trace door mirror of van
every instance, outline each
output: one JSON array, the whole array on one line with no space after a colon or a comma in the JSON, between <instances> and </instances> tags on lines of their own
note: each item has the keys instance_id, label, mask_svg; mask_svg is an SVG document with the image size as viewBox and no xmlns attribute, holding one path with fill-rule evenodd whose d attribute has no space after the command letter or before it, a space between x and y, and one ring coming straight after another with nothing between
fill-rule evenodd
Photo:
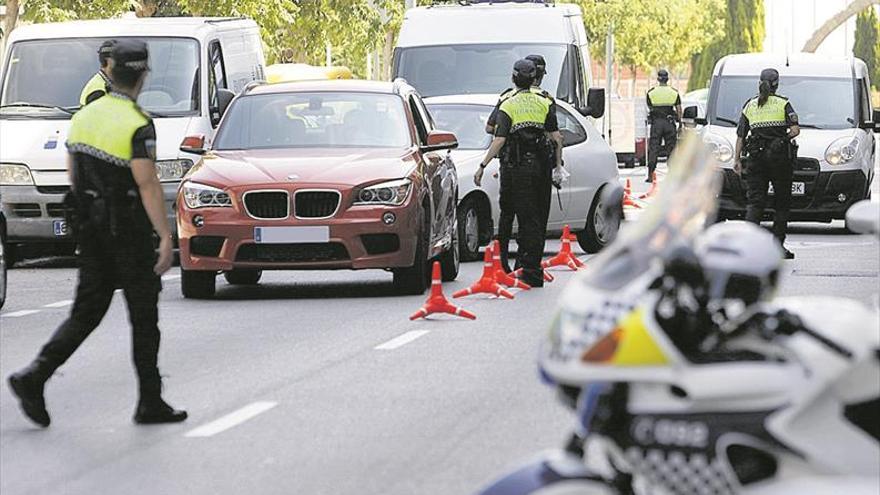
<instances>
[{"instance_id":1,"label":"door mirror of van","mask_svg":"<svg viewBox=\"0 0 880 495\"><path fill-rule=\"evenodd\" d=\"M181 143L178 149L183 152L201 155L205 154L207 150L205 146L205 135L194 135L190 136L186 136Z\"/></svg>"},{"instance_id":2,"label":"door mirror of van","mask_svg":"<svg viewBox=\"0 0 880 495\"><path fill-rule=\"evenodd\" d=\"M698 110L697 106L687 106L683 111L682 119L696 119L698 115Z\"/></svg>"},{"instance_id":3,"label":"door mirror of van","mask_svg":"<svg viewBox=\"0 0 880 495\"><path fill-rule=\"evenodd\" d=\"M880 108L874 108L873 111L872 119L874 126L873 131L876 133L880 133Z\"/></svg>"},{"instance_id":4,"label":"door mirror of van","mask_svg":"<svg viewBox=\"0 0 880 495\"><path fill-rule=\"evenodd\" d=\"M215 127L218 124L231 102L235 98L235 93L227 89L222 88L217 90L218 107L216 109L212 109L211 114L212 123Z\"/></svg>"},{"instance_id":5,"label":"door mirror of van","mask_svg":"<svg viewBox=\"0 0 880 495\"><path fill-rule=\"evenodd\" d=\"M846 228L856 233L880 235L880 205L876 202L869 200L863 200L856 203L847 210L846 215Z\"/></svg>"},{"instance_id":6,"label":"door mirror of van","mask_svg":"<svg viewBox=\"0 0 880 495\"><path fill-rule=\"evenodd\" d=\"M695 125L699 125L703 126L708 125L708 119L704 117L695 117L693 120Z\"/></svg>"},{"instance_id":7,"label":"door mirror of van","mask_svg":"<svg viewBox=\"0 0 880 495\"><path fill-rule=\"evenodd\" d=\"M587 106L579 108L578 110L583 116L588 117L599 118L603 116L605 112L605 92L604 88L590 88L588 92L587 101Z\"/></svg>"},{"instance_id":8,"label":"door mirror of van","mask_svg":"<svg viewBox=\"0 0 880 495\"><path fill-rule=\"evenodd\" d=\"M420 148L424 151L437 151L454 149L458 147L458 142L456 137L453 133L445 131L436 130L428 132L426 143Z\"/></svg>"}]
</instances>

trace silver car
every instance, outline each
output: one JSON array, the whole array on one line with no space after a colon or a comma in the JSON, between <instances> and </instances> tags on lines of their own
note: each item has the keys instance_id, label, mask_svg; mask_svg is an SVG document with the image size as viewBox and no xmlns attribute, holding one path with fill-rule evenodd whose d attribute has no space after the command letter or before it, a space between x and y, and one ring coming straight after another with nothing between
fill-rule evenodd
<instances>
[{"instance_id":1,"label":"silver car","mask_svg":"<svg viewBox=\"0 0 880 495\"><path fill-rule=\"evenodd\" d=\"M570 177L560 190L554 190L548 226L548 234L556 234L568 224L576 235L580 245L588 254L598 252L613 239L619 227L619 218L607 214L609 209L602 206L599 192L608 185L619 186L619 177L615 154L588 118L583 116L567 103L557 100L557 116L564 143L563 158ZM498 95L455 95L429 98L425 101L437 126L455 132L460 146L451 152L459 175L460 198L458 212L459 235L462 260L474 260L480 258L479 247L488 243L497 230L499 211L498 159L487 167L481 187L474 185L473 177L491 141L491 136L485 132L485 125L492 110L498 99Z\"/></svg>"}]
</instances>

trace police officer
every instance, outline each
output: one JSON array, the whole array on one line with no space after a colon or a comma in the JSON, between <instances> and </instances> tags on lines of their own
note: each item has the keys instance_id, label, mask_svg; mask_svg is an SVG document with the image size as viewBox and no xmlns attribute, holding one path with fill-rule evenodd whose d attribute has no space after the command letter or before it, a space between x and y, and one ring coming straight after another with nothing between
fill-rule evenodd
<instances>
[{"instance_id":1,"label":"police officer","mask_svg":"<svg viewBox=\"0 0 880 495\"><path fill-rule=\"evenodd\" d=\"M155 172L156 135L152 121L135 103L148 71L148 53L146 44L136 40L120 40L112 49L114 63L111 74L114 91L86 106L73 117L67 142L69 166L77 208L75 231L80 248L79 277L75 301L70 316L56 331L28 367L10 376L9 383L26 416L39 425L47 428L50 422L43 395L44 384L75 351L99 324L107 311L116 288L121 287L124 293L132 326L133 358L139 382L139 400L133 419L139 424L177 422L187 419L187 412L173 409L161 398L161 380L157 364L160 337L157 306L161 274L168 270L172 262L172 240L165 216L162 189ZM153 246L154 229L160 238L158 258Z\"/></svg>"},{"instance_id":2,"label":"police officer","mask_svg":"<svg viewBox=\"0 0 880 495\"><path fill-rule=\"evenodd\" d=\"M760 73L759 95L748 100L744 105L737 129L737 138L735 154L735 172L744 175L747 187L747 201L746 220L757 224L762 220L770 183L774 186L774 234L783 247L785 259L794 259L794 254L784 247L790 207L793 170L793 164L796 159L797 148L792 139L799 135L798 117L787 98L775 94L779 84L779 72L769 67Z\"/></svg>"},{"instance_id":3,"label":"police officer","mask_svg":"<svg viewBox=\"0 0 880 495\"><path fill-rule=\"evenodd\" d=\"M509 242L512 237L512 231L514 216L511 201L509 178L505 176L504 171L507 160L506 148L500 152L499 157L501 164L500 171L499 206L500 210L499 217L498 237L500 249L500 260L503 268L506 272L510 272L509 263ZM540 88L543 78L546 73L546 63L543 56L537 54L527 55L526 60L532 61L536 67L536 77L530 91L538 93L552 100L552 95ZM496 105L488 118L486 126L486 133L494 135L501 104L517 91L515 86L502 92ZM549 209L545 217L549 219Z\"/></svg>"},{"instance_id":4,"label":"police officer","mask_svg":"<svg viewBox=\"0 0 880 495\"><path fill-rule=\"evenodd\" d=\"M484 169L504 146L508 146L508 158L504 173L509 179L510 204L519 226L518 244L519 252L517 264L523 268L522 281L534 287L543 287L543 275L540 263L543 252L553 169L561 170L562 154L562 139L558 129L555 104L553 100L531 89L537 75L537 68L532 61L524 59L515 62L512 78L517 90L501 104L494 138L474 178L477 187L481 184Z\"/></svg>"},{"instance_id":5,"label":"police officer","mask_svg":"<svg viewBox=\"0 0 880 495\"><path fill-rule=\"evenodd\" d=\"M111 84L110 75L112 67L112 60L111 56L113 47L116 42L115 40L109 40L103 42L100 46L98 52L98 58L100 67L97 73L87 82L80 95L80 106L84 106L101 97L110 92Z\"/></svg>"},{"instance_id":6,"label":"police officer","mask_svg":"<svg viewBox=\"0 0 880 495\"><path fill-rule=\"evenodd\" d=\"M645 182L652 182L656 168L657 160L661 149L665 150L668 156L675 147L677 139L677 123L681 121L682 113L680 95L676 90L668 85L669 74L664 68L658 71L657 81L659 85L652 88L647 92L647 103L649 111L649 120L651 125L648 154L648 175Z\"/></svg>"}]
</instances>

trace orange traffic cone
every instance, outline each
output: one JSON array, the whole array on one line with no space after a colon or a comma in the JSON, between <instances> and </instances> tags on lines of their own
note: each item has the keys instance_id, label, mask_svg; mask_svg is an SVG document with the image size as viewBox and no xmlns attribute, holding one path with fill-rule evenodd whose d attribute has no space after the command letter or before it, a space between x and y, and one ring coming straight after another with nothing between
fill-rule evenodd
<instances>
[{"instance_id":1,"label":"orange traffic cone","mask_svg":"<svg viewBox=\"0 0 880 495\"><path fill-rule=\"evenodd\" d=\"M543 270L543 278L545 282L553 282L556 278L546 270ZM514 277L519 277L523 274L523 269L519 268L513 272Z\"/></svg>"},{"instance_id":2,"label":"orange traffic cone","mask_svg":"<svg viewBox=\"0 0 880 495\"><path fill-rule=\"evenodd\" d=\"M632 192L631 181L627 177L624 189L624 194L623 205L624 207L628 206L641 209L641 206L636 203L632 196Z\"/></svg>"},{"instance_id":3,"label":"orange traffic cone","mask_svg":"<svg viewBox=\"0 0 880 495\"><path fill-rule=\"evenodd\" d=\"M424 305L419 311L410 316L409 320L414 320L419 318L423 318L431 314L438 313L450 314L474 320L477 319L475 315L452 304L447 300L442 291L441 270L439 262L435 261L432 270L432 280L431 293Z\"/></svg>"},{"instance_id":4,"label":"orange traffic cone","mask_svg":"<svg viewBox=\"0 0 880 495\"><path fill-rule=\"evenodd\" d=\"M458 291L453 294L453 298L457 298L469 295L483 293L490 294L511 299L515 297L496 281L492 258L492 243L485 248L484 255L484 266L482 276L475 284L468 288Z\"/></svg>"},{"instance_id":5,"label":"orange traffic cone","mask_svg":"<svg viewBox=\"0 0 880 495\"><path fill-rule=\"evenodd\" d=\"M542 262L542 268L548 268L558 266L566 266L573 270L577 270L584 265L578 258L574 256L571 250L570 237L570 227L566 224L561 237L562 245L558 254L553 257Z\"/></svg>"},{"instance_id":6,"label":"orange traffic cone","mask_svg":"<svg viewBox=\"0 0 880 495\"><path fill-rule=\"evenodd\" d=\"M653 196L657 193L657 189L658 185L656 172L652 174L652 181L650 186L647 192L639 196L638 195L638 199L644 199L649 198Z\"/></svg>"},{"instance_id":7,"label":"orange traffic cone","mask_svg":"<svg viewBox=\"0 0 880 495\"><path fill-rule=\"evenodd\" d=\"M505 272L500 261L500 244L497 239L493 241L493 254L492 258L495 281L509 288L517 288L525 290L529 290L531 287L527 284Z\"/></svg>"}]
</instances>

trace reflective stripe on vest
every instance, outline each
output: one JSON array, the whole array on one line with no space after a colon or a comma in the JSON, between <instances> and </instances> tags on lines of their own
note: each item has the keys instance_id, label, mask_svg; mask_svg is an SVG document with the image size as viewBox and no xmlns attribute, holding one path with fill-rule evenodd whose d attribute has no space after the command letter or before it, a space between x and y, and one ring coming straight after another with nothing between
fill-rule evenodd
<instances>
[{"instance_id":1,"label":"reflective stripe on vest","mask_svg":"<svg viewBox=\"0 0 880 495\"><path fill-rule=\"evenodd\" d=\"M675 105L679 97L678 91L668 86L657 86L648 91L647 96L652 106L657 107L670 107Z\"/></svg>"},{"instance_id":2,"label":"reflective stripe on vest","mask_svg":"<svg viewBox=\"0 0 880 495\"><path fill-rule=\"evenodd\" d=\"M132 141L136 131L149 123L149 119L140 111L135 102L124 96L111 93L82 108L73 116L66 146L70 152L83 153L113 164L126 167L130 166L132 155Z\"/></svg>"},{"instance_id":3,"label":"reflective stripe on vest","mask_svg":"<svg viewBox=\"0 0 880 495\"><path fill-rule=\"evenodd\" d=\"M98 91L106 93L107 91L108 82L100 72L98 72L89 80L83 89L80 96L80 106L85 106L87 102L87 97L94 92Z\"/></svg>"},{"instance_id":4,"label":"reflective stripe on vest","mask_svg":"<svg viewBox=\"0 0 880 495\"><path fill-rule=\"evenodd\" d=\"M789 100L775 95L770 95L766 103L762 106L758 106L758 97L753 98L748 102L743 110L743 114L748 120L750 125L750 129L773 127L782 127L787 126L786 121L785 107Z\"/></svg>"},{"instance_id":5,"label":"reflective stripe on vest","mask_svg":"<svg viewBox=\"0 0 880 495\"><path fill-rule=\"evenodd\" d=\"M511 120L511 132L515 132L524 128L534 128L543 129L547 117L549 113L552 101L539 93L536 93L531 91L521 91L503 101L500 108L503 112L509 116Z\"/></svg>"}]
</instances>

